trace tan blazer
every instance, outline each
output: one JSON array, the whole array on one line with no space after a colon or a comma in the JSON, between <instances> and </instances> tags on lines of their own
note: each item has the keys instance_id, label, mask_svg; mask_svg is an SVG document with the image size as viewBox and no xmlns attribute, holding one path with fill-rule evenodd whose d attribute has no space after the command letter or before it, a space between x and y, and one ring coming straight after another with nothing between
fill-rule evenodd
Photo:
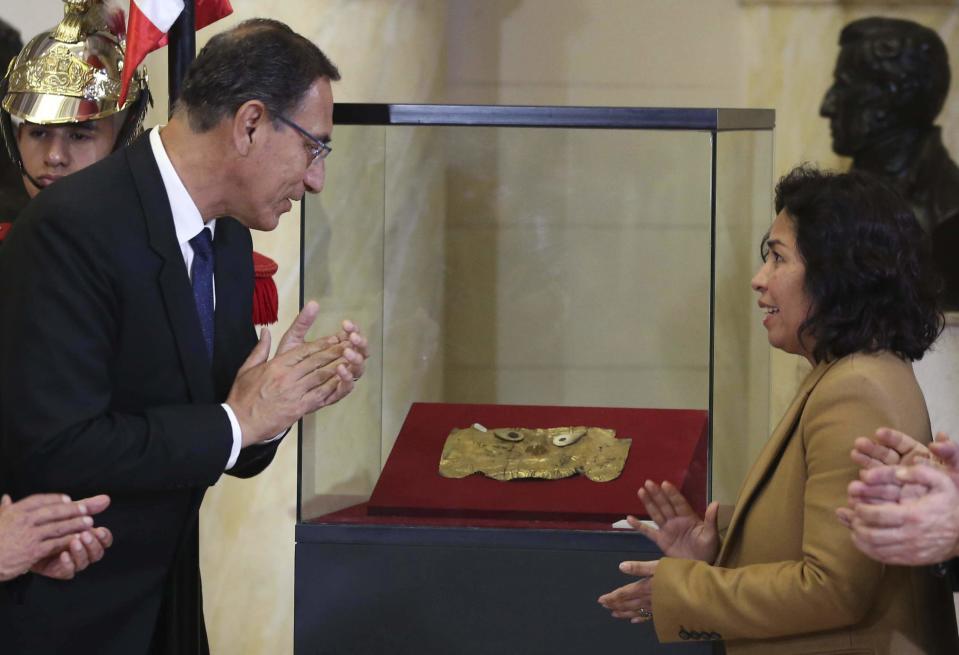
<instances>
[{"instance_id":1,"label":"tan blazer","mask_svg":"<svg viewBox=\"0 0 959 655\"><path fill-rule=\"evenodd\" d=\"M855 354L812 369L744 482L715 564L668 558L662 559L652 582L654 623L658 638L664 642L703 639L724 639L729 654L777 655L827 653L889 655L959 653L952 599L944 580L935 576L927 566L913 569L882 565L855 549L847 529L838 522L833 510L845 504L847 484L859 474L849 455L855 437L872 434L880 426L896 427L928 443L931 435L926 406L910 364L886 352L874 355Z\"/></svg>"}]
</instances>

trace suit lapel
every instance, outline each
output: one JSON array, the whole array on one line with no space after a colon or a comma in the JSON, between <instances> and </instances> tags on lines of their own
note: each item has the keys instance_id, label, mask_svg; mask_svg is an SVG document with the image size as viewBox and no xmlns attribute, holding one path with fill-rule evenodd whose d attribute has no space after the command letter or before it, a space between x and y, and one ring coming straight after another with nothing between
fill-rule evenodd
<instances>
[{"instance_id":1,"label":"suit lapel","mask_svg":"<svg viewBox=\"0 0 959 655\"><path fill-rule=\"evenodd\" d=\"M250 239L248 230L231 217L217 219L214 244L215 262L216 307L214 318L214 349L213 368L216 394L225 396L235 377L239 354L244 358L250 347L243 348L253 328L251 303L253 278L251 249L248 244Z\"/></svg>"},{"instance_id":2,"label":"suit lapel","mask_svg":"<svg viewBox=\"0 0 959 655\"><path fill-rule=\"evenodd\" d=\"M741 525L742 519L757 493L774 470L800 419L807 400L812 390L828 369L832 366L833 362L819 363L804 379L790 405L747 475L740 490L729 526L719 554L716 560L716 565L722 565Z\"/></svg>"},{"instance_id":3,"label":"suit lapel","mask_svg":"<svg viewBox=\"0 0 959 655\"><path fill-rule=\"evenodd\" d=\"M170 204L148 138L145 134L125 151L140 198L145 219L150 247L164 260L158 279L158 283L179 354L180 361L191 396L195 402L202 403L215 401L210 364L203 339L192 290L180 248L176 238Z\"/></svg>"}]
</instances>

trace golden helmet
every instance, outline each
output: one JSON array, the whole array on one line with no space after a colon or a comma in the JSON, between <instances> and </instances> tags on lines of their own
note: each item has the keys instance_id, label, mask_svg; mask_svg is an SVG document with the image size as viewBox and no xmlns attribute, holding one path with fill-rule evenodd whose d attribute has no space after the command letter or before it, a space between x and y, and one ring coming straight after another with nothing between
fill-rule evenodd
<instances>
[{"instance_id":1,"label":"golden helmet","mask_svg":"<svg viewBox=\"0 0 959 655\"><path fill-rule=\"evenodd\" d=\"M145 69L141 68L134 74L127 97L122 107L118 103L124 59L123 19L121 11L109 12L101 0L64 0L64 17L57 26L34 37L10 63L0 88L3 95L0 105L0 119L8 149L15 151L11 119L46 125L68 124L103 118L124 110L130 110L117 139L117 148L129 142L139 133L150 96Z\"/></svg>"}]
</instances>

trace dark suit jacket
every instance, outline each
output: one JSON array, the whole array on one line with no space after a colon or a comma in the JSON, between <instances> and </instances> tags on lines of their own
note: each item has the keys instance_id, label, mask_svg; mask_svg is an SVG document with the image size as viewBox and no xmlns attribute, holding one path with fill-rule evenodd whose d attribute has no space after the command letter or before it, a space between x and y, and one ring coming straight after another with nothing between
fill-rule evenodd
<instances>
[{"instance_id":1,"label":"dark suit jacket","mask_svg":"<svg viewBox=\"0 0 959 655\"><path fill-rule=\"evenodd\" d=\"M114 502L97 522L113 530L115 541L103 560L66 583L36 577L0 596L0 632L4 652L192 653L206 651L198 571L197 516L203 493L222 475L232 444L230 424L222 407L237 370L256 342L251 317L253 279L250 232L231 218L218 219L215 236L216 280L215 344L212 366L205 349L188 276L175 235L169 203L146 135L131 146L45 190L24 210L0 253L0 476L15 498L38 492L65 492L76 498L98 493L110 493ZM244 449L231 474L246 477L260 472L272 459L277 443Z\"/></svg>"}]
</instances>

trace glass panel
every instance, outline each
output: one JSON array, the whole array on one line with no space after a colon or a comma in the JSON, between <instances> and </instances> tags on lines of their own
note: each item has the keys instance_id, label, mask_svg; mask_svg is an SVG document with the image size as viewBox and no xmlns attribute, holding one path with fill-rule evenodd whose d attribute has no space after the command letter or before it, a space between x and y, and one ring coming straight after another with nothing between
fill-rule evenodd
<instances>
[{"instance_id":1,"label":"glass panel","mask_svg":"<svg viewBox=\"0 0 959 655\"><path fill-rule=\"evenodd\" d=\"M347 401L326 408L304 419L300 471L301 515L304 520L367 500L380 472L380 444L382 395L383 263L383 221L386 172L384 146L385 128L380 126L339 126L335 128L336 151L326 162L327 177L323 194L304 198L303 258L303 298L318 300L321 312L310 338L337 332L341 318L353 319L369 338L374 356L368 361L366 373Z\"/></svg>"},{"instance_id":2,"label":"glass panel","mask_svg":"<svg viewBox=\"0 0 959 655\"><path fill-rule=\"evenodd\" d=\"M735 131L719 133L717 137L714 397L713 410L712 485L713 498L731 504L735 500L740 484L767 439L769 431L769 346L750 282L760 262L760 241L772 221L772 171L773 141L772 132Z\"/></svg>"},{"instance_id":3,"label":"glass panel","mask_svg":"<svg viewBox=\"0 0 959 655\"><path fill-rule=\"evenodd\" d=\"M304 297L319 299L325 323L315 333L329 331L342 314L355 318L370 335L374 354L368 373L351 398L304 421L301 491L304 521L368 498L412 401L707 409L708 405L711 151L709 132L456 127L336 126L336 153L328 163L327 190L306 202Z\"/></svg>"}]
</instances>

